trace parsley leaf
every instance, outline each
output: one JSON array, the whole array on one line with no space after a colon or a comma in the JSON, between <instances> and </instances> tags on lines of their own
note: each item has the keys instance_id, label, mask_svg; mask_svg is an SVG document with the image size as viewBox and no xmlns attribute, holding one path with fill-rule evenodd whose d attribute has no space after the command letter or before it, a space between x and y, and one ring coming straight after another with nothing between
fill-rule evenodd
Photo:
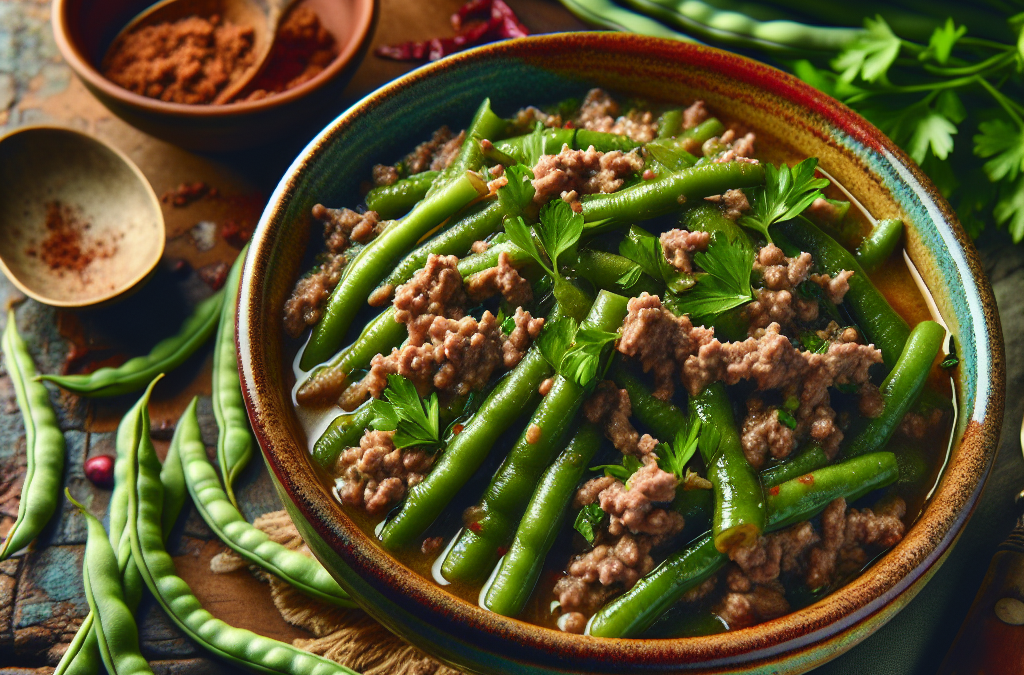
<instances>
[{"instance_id":1,"label":"parsley leaf","mask_svg":"<svg viewBox=\"0 0 1024 675\"><path fill-rule=\"evenodd\" d=\"M679 142L673 139L657 139L646 144L643 149L656 161L671 171L678 171L692 167L697 161L697 157L680 147Z\"/></svg>"},{"instance_id":2,"label":"parsley leaf","mask_svg":"<svg viewBox=\"0 0 1024 675\"><path fill-rule=\"evenodd\" d=\"M636 457L632 455L624 455L621 464L617 464L599 465L590 467L590 471L603 471L606 476L620 479L623 483L627 483L631 476L643 466L642 462Z\"/></svg>"},{"instance_id":3,"label":"parsley leaf","mask_svg":"<svg viewBox=\"0 0 1024 675\"><path fill-rule=\"evenodd\" d=\"M829 185L829 180L822 178L813 178L818 163L816 158L808 158L791 168L784 163L777 167L769 163L764 163L765 185L751 190L754 200L751 210L752 215L744 216L738 221L740 225L753 229L763 234L768 241L772 241L767 229L774 223L794 218L805 210L817 199L823 196L821 189Z\"/></svg>"},{"instance_id":4,"label":"parsley leaf","mask_svg":"<svg viewBox=\"0 0 1024 675\"><path fill-rule=\"evenodd\" d=\"M558 270L558 257L574 248L582 235L584 224L584 217L582 213L575 212L568 203L560 199L555 199L544 205L540 212L539 225L535 230L550 260L554 270Z\"/></svg>"},{"instance_id":5,"label":"parsley leaf","mask_svg":"<svg viewBox=\"0 0 1024 675\"><path fill-rule=\"evenodd\" d=\"M640 227L632 226L619 245L619 254L637 263L639 269L656 279L665 283L666 287L675 292L680 292L692 287L694 283L693 276L682 273L670 264L666 258L659 237L653 235ZM639 270L635 279L639 280Z\"/></svg>"},{"instance_id":6,"label":"parsley leaf","mask_svg":"<svg viewBox=\"0 0 1024 675\"><path fill-rule=\"evenodd\" d=\"M615 341L618 337L618 333L608 332L590 328L582 328L577 332L574 345L564 355L558 369L561 375L582 387L586 387L596 376L601 363L601 356L605 346Z\"/></svg>"},{"instance_id":7,"label":"parsley leaf","mask_svg":"<svg viewBox=\"0 0 1024 675\"><path fill-rule=\"evenodd\" d=\"M643 274L643 270L639 264L633 264L615 280L617 284L624 289L628 289L638 282Z\"/></svg>"},{"instance_id":8,"label":"parsley leaf","mask_svg":"<svg viewBox=\"0 0 1024 675\"><path fill-rule=\"evenodd\" d=\"M579 513L574 524L574 529L582 535L588 543L593 544L596 537L596 532L599 528L605 516L605 512L601 509L600 504L595 502L587 505L582 508Z\"/></svg>"},{"instance_id":9,"label":"parsley leaf","mask_svg":"<svg viewBox=\"0 0 1024 675\"><path fill-rule=\"evenodd\" d=\"M799 339L804 348L809 352L821 354L827 353L829 346L829 342L821 338L814 332L809 331L800 335Z\"/></svg>"},{"instance_id":10,"label":"parsley leaf","mask_svg":"<svg viewBox=\"0 0 1024 675\"><path fill-rule=\"evenodd\" d=\"M697 252L694 257L696 264L705 270L706 274L698 276L695 286L690 290L674 297L674 305L681 311L690 314L695 323L702 322L708 326L718 315L754 300L750 279L754 258L753 248L744 236L730 243L721 232L712 233L707 252Z\"/></svg>"},{"instance_id":11,"label":"parsley leaf","mask_svg":"<svg viewBox=\"0 0 1024 675\"><path fill-rule=\"evenodd\" d=\"M984 164L985 173L992 182L1004 179L1015 180L1019 172L1024 171L1024 131L1018 126L997 118L979 123L979 134L974 137L974 152L981 158L992 158Z\"/></svg>"},{"instance_id":12,"label":"parsley leaf","mask_svg":"<svg viewBox=\"0 0 1024 675\"><path fill-rule=\"evenodd\" d=\"M874 19L865 18L866 33L845 48L831 64L834 69L840 72L840 81L851 82L859 76L867 82L886 81L887 72L900 53L902 45L900 38L895 35L887 23L880 15Z\"/></svg>"},{"instance_id":13,"label":"parsley leaf","mask_svg":"<svg viewBox=\"0 0 1024 675\"><path fill-rule=\"evenodd\" d=\"M686 465L694 455L698 447L698 439L702 424L700 419L695 414L690 420L687 428L678 431L672 445L664 443L658 445L657 451L659 468L667 472L672 473L681 481L685 480Z\"/></svg>"},{"instance_id":14,"label":"parsley leaf","mask_svg":"<svg viewBox=\"0 0 1024 675\"><path fill-rule=\"evenodd\" d=\"M918 56L921 61L932 59L941 64L946 64L957 41L966 34L967 30L966 26L956 26L952 18L947 18L946 23L942 26L935 28L930 38L927 49Z\"/></svg>"},{"instance_id":15,"label":"parsley leaf","mask_svg":"<svg viewBox=\"0 0 1024 675\"><path fill-rule=\"evenodd\" d=\"M1014 183L1004 183L1000 190L1000 197L995 206L993 214L997 223L1001 225L1006 225L1014 240L1018 242L1024 239L1024 175Z\"/></svg>"},{"instance_id":16,"label":"parsley leaf","mask_svg":"<svg viewBox=\"0 0 1024 675\"><path fill-rule=\"evenodd\" d=\"M777 416L780 422L791 429L796 429L797 425L797 421L793 415L786 409L777 409Z\"/></svg>"},{"instance_id":17,"label":"parsley leaf","mask_svg":"<svg viewBox=\"0 0 1024 675\"><path fill-rule=\"evenodd\" d=\"M432 393L428 400L421 399L412 382L400 375L392 374L388 376L388 386L383 393L388 401L376 400L370 405L375 416L369 425L376 430L384 430L395 431L394 444L397 449L413 446L440 446L439 411L437 392Z\"/></svg>"},{"instance_id":18,"label":"parsley leaf","mask_svg":"<svg viewBox=\"0 0 1024 675\"><path fill-rule=\"evenodd\" d=\"M535 193L532 183L534 176L531 168L522 164L516 164L506 168L504 173L509 183L497 190L497 199L502 205L506 213L519 213L528 207L532 201Z\"/></svg>"},{"instance_id":19,"label":"parsley leaf","mask_svg":"<svg viewBox=\"0 0 1024 675\"><path fill-rule=\"evenodd\" d=\"M526 224L521 216L511 218L506 217L504 221L504 229L510 241L531 256L550 276L555 277L555 272L549 265L537 246L530 228Z\"/></svg>"},{"instance_id":20,"label":"parsley leaf","mask_svg":"<svg viewBox=\"0 0 1024 675\"><path fill-rule=\"evenodd\" d=\"M541 353L553 368L558 369L566 353L572 345L575 339L578 328L577 322L571 317L562 316L554 321L546 322L536 342Z\"/></svg>"}]
</instances>

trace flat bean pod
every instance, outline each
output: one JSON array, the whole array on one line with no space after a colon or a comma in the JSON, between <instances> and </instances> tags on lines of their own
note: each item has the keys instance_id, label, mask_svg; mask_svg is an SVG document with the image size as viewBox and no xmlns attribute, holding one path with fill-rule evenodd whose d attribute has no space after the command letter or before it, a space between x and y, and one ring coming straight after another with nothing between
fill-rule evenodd
<instances>
[{"instance_id":1,"label":"flat bean pod","mask_svg":"<svg viewBox=\"0 0 1024 675\"><path fill-rule=\"evenodd\" d=\"M274 542L262 531L248 523L234 505L229 501L207 456L200 432L196 411L197 399L194 398L178 422L181 435L179 453L185 481L193 502L201 517L223 543L249 562L267 570L304 593L321 601L344 607L355 607L349 597L317 560Z\"/></svg>"},{"instance_id":2,"label":"flat bean pod","mask_svg":"<svg viewBox=\"0 0 1024 675\"><path fill-rule=\"evenodd\" d=\"M58 505L65 457L65 440L51 404L48 389L37 380L35 367L26 344L17 330L13 308L8 314L7 325L2 338L2 347L5 367L12 384L25 429L26 471L20 494L17 517L0 548L0 560L6 559L35 539L52 517Z\"/></svg>"},{"instance_id":3,"label":"flat bean pod","mask_svg":"<svg viewBox=\"0 0 1024 675\"><path fill-rule=\"evenodd\" d=\"M419 201L425 196L440 172L436 171L425 171L399 180L390 185L384 185L373 188L366 195L365 200L367 208L377 212L381 219L395 219L405 214Z\"/></svg>"},{"instance_id":4,"label":"flat bean pod","mask_svg":"<svg viewBox=\"0 0 1024 675\"><path fill-rule=\"evenodd\" d=\"M522 611L533 591L541 574L546 556L553 545L569 511L577 487L601 444L602 435L593 425L583 424L553 463L544 473L531 497L508 551L502 559L491 584L484 591L483 604L487 609L506 616L516 616Z\"/></svg>"},{"instance_id":5,"label":"flat bean pod","mask_svg":"<svg viewBox=\"0 0 1024 675\"><path fill-rule=\"evenodd\" d=\"M542 473L555 459L588 393L586 388L556 373L551 389L542 399L520 437L494 475L477 505L479 516L474 528L464 528L449 551L441 567L442 575L448 580L477 581L486 577L502 555L498 551L509 543ZM620 327L627 311L627 298L601 290L581 327L613 332ZM538 429L540 438L534 436Z\"/></svg>"},{"instance_id":6,"label":"flat bean pod","mask_svg":"<svg viewBox=\"0 0 1024 675\"><path fill-rule=\"evenodd\" d=\"M634 587L604 607L591 619L586 633L601 637L635 637L649 627L688 590L700 584L721 568L728 560L728 556L718 550L711 532L707 532L681 551L674 554L637 582ZM768 502L768 531L780 529L790 524L812 518L833 500L841 497L853 501L873 490L892 483L899 477L895 456L891 453L875 453L820 469L806 476L788 481L773 489Z\"/></svg>"},{"instance_id":7,"label":"flat bean pod","mask_svg":"<svg viewBox=\"0 0 1024 675\"><path fill-rule=\"evenodd\" d=\"M162 508L164 487L161 482L161 467L151 444L141 443L132 454L128 472L129 507L127 528L133 556L144 581L158 603L172 621L199 646L228 662L260 672L284 675L323 675L334 674L355 675L354 671L290 645L229 625L213 616L203 608L189 587L176 573L173 561L164 546L162 535Z\"/></svg>"},{"instance_id":8,"label":"flat bean pod","mask_svg":"<svg viewBox=\"0 0 1024 675\"><path fill-rule=\"evenodd\" d=\"M225 294L222 289L199 304L191 315L182 325L178 333L157 343L148 355L133 358L115 368L105 367L88 374L68 375L41 375L40 379L50 381L67 390L89 397L103 397L116 396L140 390L146 387L157 374L171 372L182 363L213 335L218 325Z\"/></svg>"},{"instance_id":9,"label":"flat bean pod","mask_svg":"<svg viewBox=\"0 0 1024 675\"><path fill-rule=\"evenodd\" d=\"M765 501L757 474L744 455L730 400L723 384L716 381L690 400L690 412L701 420L703 429L716 431L719 440L716 447L704 442L698 445L707 469L707 478L712 483L715 499L714 503L713 526L715 545L721 552L729 552L733 547L751 545L765 528Z\"/></svg>"}]
</instances>

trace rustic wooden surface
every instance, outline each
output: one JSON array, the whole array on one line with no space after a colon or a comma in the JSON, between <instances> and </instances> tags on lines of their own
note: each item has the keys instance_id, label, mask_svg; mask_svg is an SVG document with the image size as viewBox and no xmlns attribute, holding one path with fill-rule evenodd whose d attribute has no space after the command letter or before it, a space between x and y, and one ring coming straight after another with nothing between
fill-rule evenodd
<instances>
[{"instance_id":1,"label":"rustic wooden surface","mask_svg":"<svg viewBox=\"0 0 1024 675\"><path fill-rule=\"evenodd\" d=\"M200 251L189 231L202 221L253 228L274 185L298 150L320 129L314 125L268 148L234 155L205 156L187 152L139 132L110 114L86 91L59 57L49 30L49 3L44 0L1 0L0 5L0 131L33 123L58 123L92 132L125 151L140 167L159 195L183 182L205 181L219 193L182 208L164 207L168 230L167 252L159 273L140 293L110 308L80 312L57 311L29 300L18 305L17 319L41 371L56 372L85 351L104 357L141 353L176 326L195 301L211 291L194 270L215 273L217 264L230 261L238 251L220 237L213 248ZM1024 405L1024 374L1020 356L1024 351L1024 250L996 236L981 245L1001 305L1010 363L1006 432L995 472L976 514L948 562L917 600L888 626L850 654L823 669L831 673L849 673L856 661L895 664L894 649L910 666L889 671L932 673L964 616L994 548L1012 525L1011 498L1024 484L1024 465L1014 439ZM83 520L67 503L28 553L0 564L0 674L50 673L87 610L79 572L85 536ZM266 586L243 570L227 575L212 575L208 560L223 549L192 510L170 544L179 570L208 609L224 620L285 641L309 635L281 621ZM110 493L91 487L81 468L87 456L113 453L113 430L134 397L91 402L63 393L53 393L68 444L66 484L94 513L103 513ZM196 674L230 672L220 663L208 659L175 629L152 603L144 601L139 613L143 650L158 673ZM374 45L449 34L448 16L460 0L382 0ZM0 373L0 534L6 534L16 513L24 459L23 429L8 377ZM209 396L210 347L205 348L158 387L151 408L158 451L163 455L177 417L193 395ZM325 122L359 97L413 66L378 59L369 54L334 107L325 111ZM552 0L509 0L534 33L578 29L584 26ZM249 519L280 507L261 462L256 460L241 478L241 508ZM217 431L207 397L199 405L205 441L212 446ZM0 277L0 308L22 299L5 278ZM189 262L184 271L173 267L178 259Z\"/></svg>"}]
</instances>

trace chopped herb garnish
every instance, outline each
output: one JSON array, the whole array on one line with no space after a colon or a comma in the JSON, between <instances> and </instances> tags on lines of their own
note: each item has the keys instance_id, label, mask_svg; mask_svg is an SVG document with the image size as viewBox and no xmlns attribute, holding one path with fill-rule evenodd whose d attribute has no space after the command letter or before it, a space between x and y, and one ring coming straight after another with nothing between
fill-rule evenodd
<instances>
[{"instance_id":1,"label":"chopped herb garnish","mask_svg":"<svg viewBox=\"0 0 1024 675\"><path fill-rule=\"evenodd\" d=\"M439 407L436 391L426 400L421 399L412 382L400 375L392 374L388 376L388 386L383 393L386 400L375 400L370 404L375 416L369 425L376 430L395 431L394 444L397 449L413 446L435 447L441 444L439 425Z\"/></svg>"},{"instance_id":2,"label":"chopped herb garnish","mask_svg":"<svg viewBox=\"0 0 1024 675\"><path fill-rule=\"evenodd\" d=\"M746 304L754 299L750 281L754 258L753 248L745 237L740 237L730 243L720 232L712 233L707 252L697 252L693 259L706 273L697 277L697 282L693 288L674 297L674 305L680 310L690 314L694 321L709 325L722 313Z\"/></svg>"},{"instance_id":3,"label":"chopped herb garnish","mask_svg":"<svg viewBox=\"0 0 1024 675\"><path fill-rule=\"evenodd\" d=\"M798 396L791 395L786 398L782 406L787 410L794 411L798 410L800 406L800 402Z\"/></svg>"},{"instance_id":4,"label":"chopped herb garnish","mask_svg":"<svg viewBox=\"0 0 1024 675\"><path fill-rule=\"evenodd\" d=\"M590 467L590 471L603 471L605 475L618 479L624 483L627 483L631 476L643 466L642 462L633 455L624 455L621 464L617 464L599 465Z\"/></svg>"},{"instance_id":5,"label":"chopped herb garnish","mask_svg":"<svg viewBox=\"0 0 1024 675\"><path fill-rule=\"evenodd\" d=\"M693 166L698 161L694 155L679 147L677 142L671 139L660 139L649 142L644 146L644 150L656 161L671 171L679 171Z\"/></svg>"},{"instance_id":6,"label":"chopped herb garnish","mask_svg":"<svg viewBox=\"0 0 1024 675\"><path fill-rule=\"evenodd\" d=\"M821 354L827 353L829 348L829 341L823 339L813 332L806 332L800 336L800 342L805 349L810 352Z\"/></svg>"},{"instance_id":7,"label":"chopped herb garnish","mask_svg":"<svg viewBox=\"0 0 1024 675\"><path fill-rule=\"evenodd\" d=\"M601 357L605 346L617 340L618 334L590 328L580 328L571 317L562 317L545 325L537 340L538 347L545 358L563 378L576 382L580 387L585 387L593 381L601 367Z\"/></svg>"},{"instance_id":8,"label":"chopped herb garnish","mask_svg":"<svg viewBox=\"0 0 1024 675\"><path fill-rule=\"evenodd\" d=\"M584 537L588 543L592 544L596 537L596 532L604 518L605 514L598 503L592 503L583 507L580 511L574 524L574 529Z\"/></svg>"},{"instance_id":9,"label":"chopped herb garnish","mask_svg":"<svg viewBox=\"0 0 1024 675\"><path fill-rule=\"evenodd\" d=\"M639 269L634 268L630 272L636 271L636 277L638 281L640 271L645 272L652 277L663 282L670 291L681 292L691 288L695 283L692 275L682 273L670 264L666 258L659 238L639 227L632 226L627 235L619 245L619 254L637 263Z\"/></svg>"},{"instance_id":10,"label":"chopped herb garnish","mask_svg":"<svg viewBox=\"0 0 1024 675\"><path fill-rule=\"evenodd\" d=\"M780 422L791 429L796 429L797 425L797 421L793 415L786 409L777 409L777 415Z\"/></svg>"},{"instance_id":11,"label":"chopped herb garnish","mask_svg":"<svg viewBox=\"0 0 1024 675\"><path fill-rule=\"evenodd\" d=\"M534 176L531 168L522 164L516 164L506 168L504 174L507 179L507 184L497 190L497 198L504 208L505 213L519 213L532 203L535 192L532 183Z\"/></svg>"},{"instance_id":12,"label":"chopped herb garnish","mask_svg":"<svg viewBox=\"0 0 1024 675\"><path fill-rule=\"evenodd\" d=\"M786 163L776 167L769 163L764 163L765 186L752 189L753 201L751 208L752 214L739 219L738 224L759 231L770 243L772 240L768 230L773 223L794 218L801 213L817 199L823 196L821 190L829 185L829 180L813 178L818 163L816 158L807 158L791 169Z\"/></svg>"},{"instance_id":13,"label":"chopped herb garnish","mask_svg":"<svg viewBox=\"0 0 1024 675\"><path fill-rule=\"evenodd\" d=\"M572 345L578 330L578 323L572 317L561 317L553 321L546 322L540 334L537 338L536 343L543 356L553 368L558 369L566 353Z\"/></svg>"},{"instance_id":14,"label":"chopped herb garnish","mask_svg":"<svg viewBox=\"0 0 1024 675\"><path fill-rule=\"evenodd\" d=\"M552 200L540 210L539 223L533 230L543 249L539 248L530 229L521 217L506 218L504 224L505 230L512 242L531 256L553 279L560 278L558 260L559 256L573 250L583 232L584 218L582 214L574 212L569 204L561 200Z\"/></svg>"},{"instance_id":15,"label":"chopped herb garnish","mask_svg":"<svg viewBox=\"0 0 1024 675\"><path fill-rule=\"evenodd\" d=\"M659 445L656 451L658 456L658 465L662 470L673 474L681 481L685 480L686 465L694 455L698 447L698 441L702 424L699 418L693 416L690 420L687 428L678 431L672 444L663 443Z\"/></svg>"}]
</instances>

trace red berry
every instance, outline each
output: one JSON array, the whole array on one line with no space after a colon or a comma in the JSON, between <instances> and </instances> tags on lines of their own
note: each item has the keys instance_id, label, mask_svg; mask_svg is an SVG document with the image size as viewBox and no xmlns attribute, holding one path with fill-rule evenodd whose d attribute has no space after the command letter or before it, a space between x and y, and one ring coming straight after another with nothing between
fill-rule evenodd
<instances>
[{"instance_id":1,"label":"red berry","mask_svg":"<svg viewBox=\"0 0 1024 675\"><path fill-rule=\"evenodd\" d=\"M112 489L114 482L114 467L115 457L108 455L98 455L87 460L84 465L84 471L87 478L95 485L103 489Z\"/></svg>"}]
</instances>

